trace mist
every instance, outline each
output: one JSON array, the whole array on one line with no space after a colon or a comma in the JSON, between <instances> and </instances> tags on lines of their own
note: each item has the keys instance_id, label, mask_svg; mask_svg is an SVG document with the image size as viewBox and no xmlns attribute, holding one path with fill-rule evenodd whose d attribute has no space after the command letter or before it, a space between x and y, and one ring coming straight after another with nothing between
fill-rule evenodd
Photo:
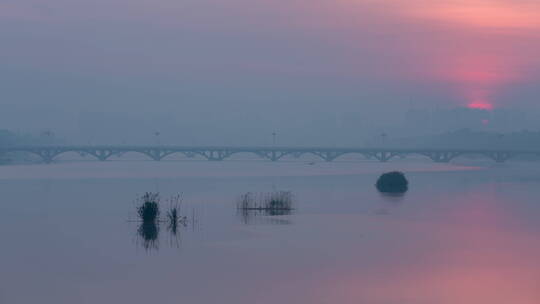
<instances>
[{"instance_id":1,"label":"mist","mask_svg":"<svg viewBox=\"0 0 540 304\"><path fill-rule=\"evenodd\" d=\"M0 29L2 68L0 72L0 128L34 135L49 129L70 143L151 143L156 132L168 143L189 145L202 144L260 145L270 143L273 131L278 134L279 143L286 145L359 145L382 132L398 136L432 134L470 128L509 132L540 127L532 117L538 113L538 58L540 26L536 21L536 5L526 1L503 1L486 9L481 0L471 4L450 1L448 8L433 6L415 0L405 8L401 2L382 1L378 4L368 1L271 1L171 1L163 0L155 2L118 0L108 1L18 1L8 0L0 4ZM453 113L461 108L478 108L488 111L513 112L500 121L492 119L487 127L482 118L474 123L455 118ZM448 122L416 125L407 120L419 110ZM467 15L479 10L487 16L480 21L470 22ZM504 20L496 17L507 8L514 13ZM522 22L511 22L519 17Z\"/></svg>"},{"instance_id":2,"label":"mist","mask_svg":"<svg viewBox=\"0 0 540 304\"><path fill-rule=\"evenodd\" d=\"M0 303L70 304L74 303L309 304L405 303L410 304L539 304L540 203L540 0L0 0L0 223L6 228L0 229Z\"/></svg>"}]
</instances>

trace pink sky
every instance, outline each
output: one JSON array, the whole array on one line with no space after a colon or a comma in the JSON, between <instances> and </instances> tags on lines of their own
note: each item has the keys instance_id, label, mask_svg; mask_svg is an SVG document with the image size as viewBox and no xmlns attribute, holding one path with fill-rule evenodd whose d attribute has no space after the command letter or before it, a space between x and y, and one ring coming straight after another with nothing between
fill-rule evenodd
<instances>
[{"instance_id":1,"label":"pink sky","mask_svg":"<svg viewBox=\"0 0 540 304\"><path fill-rule=\"evenodd\" d=\"M352 16L356 16L358 21L355 30L366 31L365 27L382 35L396 35L400 45L393 45L393 52L411 66L397 66L388 77L411 78L421 81L446 83L453 86L458 102L474 108L490 109L496 106L510 106L512 101L496 101L500 91L517 83L536 82L538 76L540 44L540 2L523 0L462 0L440 1L412 0L405 1L397 0L368 1L362 0L340 0L342 12L337 14L346 14L349 20L353 20ZM366 24L362 19L366 14L371 24Z\"/></svg>"},{"instance_id":2,"label":"pink sky","mask_svg":"<svg viewBox=\"0 0 540 304\"><path fill-rule=\"evenodd\" d=\"M188 80L200 86L223 87L236 95L223 97L234 99L248 87L272 87L287 97L287 90L296 90L320 96L322 92L338 99L357 98L360 106L378 106L371 100L394 100L406 105L413 99L423 105L443 101L445 106L466 106L490 109L494 107L535 106L536 100L534 93L523 93L522 88L540 81L540 2L528 0L299 0L295 1L275 0L221 0L153 1L144 0L48 1L25 1L5 0L0 5L0 24L4 35L10 39L0 52L14 66L56 72L88 73L93 77L138 77L152 90L166 79L173 89ZM292 100L310 99L312 96L290 96ZM160 83L152 84L147 79L160 77ZM520 96L517 100L508 96Z\"/></svg>"}]
</instances>

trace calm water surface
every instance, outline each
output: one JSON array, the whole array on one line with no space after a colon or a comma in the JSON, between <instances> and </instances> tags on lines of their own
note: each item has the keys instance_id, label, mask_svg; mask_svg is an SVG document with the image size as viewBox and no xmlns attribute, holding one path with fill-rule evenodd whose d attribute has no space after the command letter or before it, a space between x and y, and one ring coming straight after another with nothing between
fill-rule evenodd
<instances>
[{"instance_id":1,"label":"calm water surface","mask_svg":"<svg viewBox=\"0 0 540 304\"><path fill-rule=\"evenodd\" d=\"M488 162L446 165L397 161L386 164L366 162L342 162L309 164L305 162L153 162L119 161L115 162L81 162L0 167L0 234L2 241L0 253L0 303L262 303L485 304L539 304L540 297L540 164L515 162L499 165ZM193 220L174 237L162 226L155 247L147 249L137 233L138 224L134 222L134 198L146 191L159 191L164 196L183 193L183 211ZM294 193L297 210L291 215L241 217L235 207L236 197L245 192L266 192L274 190L288 190ZM395 169L405 170L412 185L405 197L383 197L375 191L373 184L380 173Z\"/></svg>"}]
</instances>

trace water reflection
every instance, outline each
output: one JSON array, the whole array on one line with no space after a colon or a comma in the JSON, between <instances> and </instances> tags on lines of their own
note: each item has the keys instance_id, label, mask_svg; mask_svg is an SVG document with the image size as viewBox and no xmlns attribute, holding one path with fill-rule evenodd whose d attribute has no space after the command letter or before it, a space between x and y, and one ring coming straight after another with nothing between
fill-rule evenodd
<instances>
[{"instance_id":1,"label":"water reflection","mask_svg":"<svg viewBox=\"0 0 540 304\"><path fill-rule=\"evenodd\" d=\"M380 208L374 211L375 216L376 215L381 216L389 215L392 213L386 208Z\"/></svg>"},{"instance_id":2,"label":"water reflection","mask_svg":"<svg viewBox=\"0 0 540 304\"><path fill-rule=\"evenodd\" d=\"M154 222L144 222L139 225L137 230L137 234L139 242L138 242L144 249L148 251L155 250L159 250L159 225Z\"/></svg>"},{"instance_id":3,"label":"water reflection","mask_svg":"<svg viewBox=\"0 0 540 304\"><path fill-rule=\"evenodd\" d=\"M238 209L238 214L241 219L242 223L248 225L257 225L255 224L264 225L288 225L293 224L291 220L284 218L277 218L274 216L287 216L292 214L292 210L254 210Z\"/></svg>"},{"instance_id":4,"label":"water reflection","mask_svg":"<svg viewBox=\"0 0 540 304\"><path fill-rule=\"evenodd\" d=\"M371 252L364 253L359 250L358 254L366 261L360 266L341 265L338 271L333 270L329 271L330 280L321 280L315 289L315 297L325 297L335 303L437 303L441 304L464 303L489 303L493 304L514 303L532 304L540 302L540 294L538 288L538 263L536 258L540 250L536 229L529 230L510 205L524 206L523 201L513 200L512 204L496 192L496 188L484 187L467 194L456 194L451 198L446 198L442 201L447 205L443 214L439 215L437 221L429 220L420 220L413 223L397 218L388 220L383 225L376 227L380 237L394 240ZM370 246L380 246L376 241Z\"/></svg>"},{"instance_id":5,"label":"water reflection","mask_svg":"<svg viewBox=\"0 0 540 304\"><path fill-rule=\"evenodd\" d=\"M384 201L397 205L402 203L405 197L405 193L387 193L379 192L380 197L383 198Z\"/></svg>"},{"instance_id":6,"label":"water reflection","mask_svg":"<svg viewBox=\"0 0 540 304\"><path fill-rule=\"evenodd\" d=\"M142 247L147 251L159 250L160 230L160 222L151 222L147 223L143 222L138 225L137 231L137 242L138 246ZM188 222L195 223L190 218L189 222L188 220L177 222L171 222L167 223L166 232L167 230L168 243L171 248L179 248L181 243L181 236L184 229L188 227Z\"/></svg>"},{"instance_id":7,"label":"water reflection","mask_svg":"<svg viewBox=\"0 0 540 304\"><path fill-rule=\"evenodd\" d=\"M384 216L392 214L392 209L395 209L399 207L403 204L406 192L397 192L393 193L385 192L379 192L379 195L382 199L382 206L374 211L373 213L378 216Z\"/></svg>"}]
</instances>

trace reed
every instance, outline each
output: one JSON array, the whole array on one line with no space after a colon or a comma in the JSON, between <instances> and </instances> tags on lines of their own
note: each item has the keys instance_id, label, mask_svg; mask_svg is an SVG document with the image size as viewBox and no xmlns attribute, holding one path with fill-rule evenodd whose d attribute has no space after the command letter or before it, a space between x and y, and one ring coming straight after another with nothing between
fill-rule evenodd
<instances>
[{"instance_id":1,"label":"reed","mask_svg":"<svg viewBox=\"0 0 540 304\"><path fill-rule=\"evenodd\" d=\"M177 195L169 198L169 207L166 213L166 221L168 225L168 229L172 234L176 235L179 225L186 226L187 224L187 217L181 215L181 208L182 200L181 195Z\"/></svg>"},{"instance_id":2,"label":"reed","mask_svg":"<svg viewBox=\"0 0 540 304\"><path fill-rule=\"evenodd\" d=\"M154 223L159 220L160 210L159 201L160 203L160 198L159 193L146 192L139 200L141 204L137 209L137 213L140 219L145 223Z\"/></svg>"},{"instance_id":3,"label":"reed","mask_svg":"<svg viewBox=\"0 0 540 304\"><path fill-rule=\"evenodd\" d=\"M239 200L237 204L237 208L241 210L251 210L280 211L288 211L293 210L293 194L289 191L273 191L275 192L263 193L258 195L258 196L250 192L241 195Z\"/></svg>"}]
</instances>

